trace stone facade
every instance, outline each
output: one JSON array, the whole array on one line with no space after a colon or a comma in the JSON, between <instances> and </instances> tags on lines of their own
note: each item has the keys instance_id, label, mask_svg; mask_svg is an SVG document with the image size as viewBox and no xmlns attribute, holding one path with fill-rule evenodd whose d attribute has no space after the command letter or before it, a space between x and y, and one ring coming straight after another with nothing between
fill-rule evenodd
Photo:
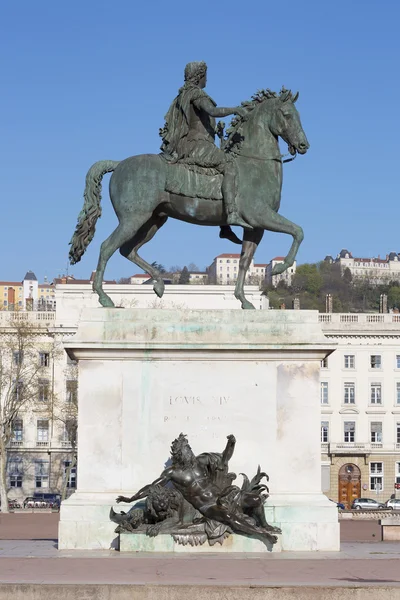
<instances>
[{"instance_id":1,"label":"stone facade","mask_svg":"<svg viewBox=\"0 0 400 600\"><path fill-rule=\"evenodd\" d=\"M320 374L321 384L321 434L323 491L332 499L342 501L349 506L356 493L360 497L370 497L382 503L396 493L395 484L400 484L400 316L395 314L320 314L319 318L325 335L332 343L337 344L337 349L322 365ZM346 483L346 464L350 475L353 464L353 474L357 472L357 481L352 475L354 486Z\"/></svg>"},{"instance_id":2,"label":"stone facade","mask_svg":"<svg viewBox=\"0 0 400 600\"><path fill-rule=\"evenodd\" d=\"M393 252L386 255L384 259L379 256L375 258L373 257L353 257L352 253L343 248L334 261L331 256L325 258L330 262L336 262L340 264L342 272L348 268L352 275L353 279L368 279L373 284L379 284L386 283L393 280L400 281L400 254Z\"/></svg>"},{"instance_id":3,"label":"stone facade","mask_svg":"<svg viewBox=\"0 0 400 600\"><path fill-rule=\"evenodd\" d=\"M213 262L208 268L209 283L221 285L232 285L236 283L237 278L239 271L239 266L240 254L222 254L216 257ZM261 263L255 264L252 259L247 275L246 280L247 283L260 286L265 280L267 264Z\"/></svg>"}]
</instances>

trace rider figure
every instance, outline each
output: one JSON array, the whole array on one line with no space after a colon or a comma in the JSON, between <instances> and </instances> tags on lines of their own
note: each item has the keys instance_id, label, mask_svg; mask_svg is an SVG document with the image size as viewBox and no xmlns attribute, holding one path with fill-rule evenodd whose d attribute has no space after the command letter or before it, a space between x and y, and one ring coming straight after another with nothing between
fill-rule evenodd
<instances>
[{"instance_id":1,"label":"rider figure","mask_svg":"<svg viewBox=\"0 0 400 600\"><path fill-rule=\"evenodd\" d=\"M239 216L235 200L235 165L224 152L215 145L216 117L224 117L235 114L246 118L246 110L242 107L230 108L218 107L204 90L207 78L207 66L205 62L191 62L185 66L185 83L174 100L165 118L166 124L161 133L163 141L161 149L165 154L182 163L196 165L202 167L214 168L223 175L222 191L227 218L227 225L238 225L247 228L251 227Z\"/></svg>"}]
</instances>

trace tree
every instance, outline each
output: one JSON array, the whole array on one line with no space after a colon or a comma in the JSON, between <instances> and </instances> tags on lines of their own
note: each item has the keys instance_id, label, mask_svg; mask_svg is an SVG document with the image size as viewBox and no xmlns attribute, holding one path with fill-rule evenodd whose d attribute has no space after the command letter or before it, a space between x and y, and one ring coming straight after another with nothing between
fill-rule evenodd
<instances>
[{"instance_id":1,"label":"tree","mask_svg":"<svg viewBox=\"0 0 400 600\"><path fill-rule=\"evenodd\" d=\"M350 284L352 281L352 274L349 268L347 267L346 267L343 274L343 280L346 284Z\"/></svg>"},{"instance_id":2,"label":"tree","mask_svg":"<svg viewBox=\"0 0 400 600\"><path fill-rule=\"evenodd\" d=\"M323 283L323 278L316 264L304 264L299 266L292 280L292 287L295 292L305 291L313 295L318 295Z\"/></svg>"},{"instance_id":3,"label":"tree","mask_svg":"<svg viewBox=\"0 0 400 600\"><path fill-rule=\"evenodd\" d=\"M195 263L191 262L190 264L189 262L188 268L189 272L199 272L200 270L198 266Z\"/></svg>"},{"instance_id":4,"label":"tree","mask_svg":"<svg viewBox=\"0 0 400 600\"><path fill-rule=\"evenodd\" d=\"M123 285L132 283L130 277L122 277L116 282L119 284L123 284Z\"/></svg>"},{"instance_id":5,"label":"tree","mask_svg":"<svg viewBox=\"0 0 400 600\"><path fill-rule=\"evenodd\" d=\"M170 274L179 273L182 271L182 267L181 267L178 265L171 265L168 271Z\"/></svg>"},{"instance_id":6,"label":"tree","mask_svg":"<svg viewBox=\"0 0 400 600\"><path fill-rule=\"evenodd\" d=\"M388 304L389 308L395 308L400 309L400 286L396 285L395 286L391 286L388 293Z\"/></svg>"},{"instance_id":7,"label":"tree","mask_svg":"<svg viewBox=\"0 0 400 600\"><path fill-rule=\"evenodd\" d=\"M190 274L188 268L185 266L184 266L181 272L179 280L179 284L189 284L190 280Z\"/></svg>"},{"instance_id":8,"label":"tree","mask_svg":"<svg viewBox=\"0 0 400 600\"><path fill-rule=\"evenodd\" d=\"M56 347L53 340L42 341L45 335L48 339L49 334L48 330L31 323L27 320L13 320L10 315L10 322L0 330L0 491L1 509L4 513L8 512L7 479L7 451L8 447L17 434L17 426L21 412L33 407L40 410L48 417L53 401L52 384L46 377L50 365L60 351Z\"/></svg>"},{"instance_id":9,"label":"tree","mask_svg":"<svg viewBox=\"0 0 400 600\"><path fill-rule=\"evenodd\" d=\"M166 273L166 269L165 269L164 265L160 264L155 261L151 263L151 266L156 269L162 274Z\"/></svg>"},{"instance_id":10,"label":"tree","mask_svg":"<svg viewBox=\"0 0 400 600\"><path fill-rule=\"evenodd\" d=\"M61 501L66 498L67 492L72 470L77 466L77 443L78 409L78 369L76 364L68 372L68 383L70 384L67 390L67 396L65 401L56 399L54 403L53 414L54 420L62 424L64 428L64 442L70 442L71 450L69 463L65 471L61 493Z\"/></svg>"}]
</instances>

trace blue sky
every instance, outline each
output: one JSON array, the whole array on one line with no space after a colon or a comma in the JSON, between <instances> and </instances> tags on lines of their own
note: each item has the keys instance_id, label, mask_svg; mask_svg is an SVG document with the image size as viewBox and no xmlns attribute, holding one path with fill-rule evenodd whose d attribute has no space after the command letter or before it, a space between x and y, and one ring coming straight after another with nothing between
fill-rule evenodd
<instances>
[{"instance_id":1,"label":"blue sky","mask_svg":"<svg viewBox=\"0 0 400 600\"><path fill-rule=\"evenodd\" d=\"M400 4L397 0L324 2L311 0L278 2L266 0L249 2L205 0L201 3L149 0L145 3L125 0L70 0L66 2L20 0L3 4L0 32L2 50L1 139L0 147L2 215L0 222L1 265L0 280L21 279L29 268L41 279L66 272L69 241L81 208L85 176L90 165L99 159L122 159L131 155L159 151L158 130L171 101L182 83L184 65L191 60L205 60L209 67L207 92L221 105L234 106L264 86L279 90L282 84L301 93L297 104L311 147L308 154L285 166L281 214L304 227L305 239L298 255L298 262L316 261L347 246L355 255L371 256L399 250L399 194L400 88L398 72L400 46L398 30ZM219 253L237 251L229 242L218 240L218 228L201 228L171 220L142 251L143 258L169 266L195 263L202 269ZM80 263L68 271L76 277L87 277L96 266L100 244L117 224L108 196L108 178L103 189L103 212L94 240ZM287 253L292 239L282 234L266 233L256 255L257 262L268 262L271 257ZM117 278L141 271L117 253L109 263L107 278Z\"/></svg>"}]
</instances>

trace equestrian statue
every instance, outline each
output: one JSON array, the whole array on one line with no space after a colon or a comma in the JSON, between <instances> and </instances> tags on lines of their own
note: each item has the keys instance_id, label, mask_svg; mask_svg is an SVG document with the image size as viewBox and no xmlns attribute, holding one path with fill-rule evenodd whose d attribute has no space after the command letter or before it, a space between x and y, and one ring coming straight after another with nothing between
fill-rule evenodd
<instances>
[{"instance_id":1,"label":"equestrian statue","mask_svg":"<svg viewBox=\"0 0 400 600\"><path fill-rule=\"evenodd\" d=\"M165 287L161 272L138 255L139 249L151 239L170 217L193 224L220 227L220 236L242 245L235 295L245 310L255 308L244 295L244 282L252 259L265 231L284 232L294 237L289 252L282 263L275 265L271 275L282 273L292 265L303 238L302 228L279 214L283 174L282 167L284 161L279 148L279 136L287 143L290 155L305 154L309 147L295 103L299 95L283 88L278 94L268 89L259 91L249 100L236 107L219 107L205 91L207 68L205 62L190 62L185 69L185 81L171 105L165 118L165 125L160 131L162 142L160 154L147 154L134 156L121 161L104 160L96 162L87 173L83 208L79 215L69 254L71 264L78 263L94 236L96 223L101 214L101 182L105 173L112 172L109 189L111 201L119 221L117 228L102 244L92 289L98 294L100 305L113 308L113 302L103 289L104 272L108 261L116 250L146 272L154 281L153 288L158 297L162 297ZM234 115L229 128L224 134L224 123L214 119ZM244 230L242 242L231 229L231 225L241 226ZM220 148L215 143L216 134L220 139Z\"/></svg>"}]
</instances>

